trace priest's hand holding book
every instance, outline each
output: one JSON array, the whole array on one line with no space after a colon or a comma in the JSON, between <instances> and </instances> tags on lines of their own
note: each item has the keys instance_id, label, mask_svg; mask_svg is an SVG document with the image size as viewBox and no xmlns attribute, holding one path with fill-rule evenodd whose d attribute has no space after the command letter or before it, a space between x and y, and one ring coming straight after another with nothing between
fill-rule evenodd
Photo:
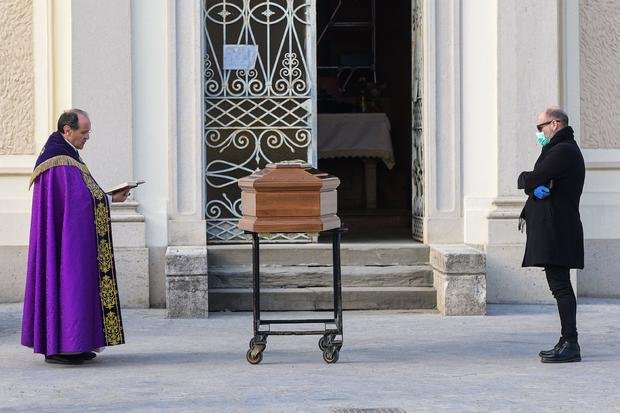
<instances>
[{"instance_id":1,"label":"priest's hand holding book","mask_svg":"<svg viewBox=\"0 0 620 413\"><path fill-rule=\"evenodd\" d=\"M141 184L145 183L145 181L129 181L109 188L105 190L105 193L111 196L113 202L124 202L130 194L130 190L136 187Z\"/></svg>"}]
</instances>

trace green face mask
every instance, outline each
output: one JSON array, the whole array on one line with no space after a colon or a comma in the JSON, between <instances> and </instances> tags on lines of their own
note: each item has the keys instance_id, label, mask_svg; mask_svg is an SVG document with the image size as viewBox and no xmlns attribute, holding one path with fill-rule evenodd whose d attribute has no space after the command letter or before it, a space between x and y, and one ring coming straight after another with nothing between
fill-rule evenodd
<instances>
[{"instance_id":1,"label":"green face mask","mask_svg":"<svg viewBox=\"0 0 620 413\"><path fill-rule=\"evenodd\" d=\"M548 145L547 144L551 141L549 139L545 137L544 132L538 132L536 135L537 139L537 142L542 146Z\"/></svg>"}]
</instances>

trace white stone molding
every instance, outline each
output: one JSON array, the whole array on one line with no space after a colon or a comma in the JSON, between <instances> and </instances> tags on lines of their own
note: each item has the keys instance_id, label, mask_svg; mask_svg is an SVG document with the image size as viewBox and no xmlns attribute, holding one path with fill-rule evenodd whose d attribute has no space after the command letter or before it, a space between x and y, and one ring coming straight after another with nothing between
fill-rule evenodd
<instances>
[{"instance_id":1,"label":"white stone molding","mask_svg":"<svg viewBox=\"0 0 620 413\"><path fill-rule=\"evenodd\" d=\"M70 0L69 32L70 36L68 73L58 74L69 78L55 84L54 95L69 96L68 106L81 108L89 113L92 123L91 137L81 154L98 183L104 188L125 181L134 179L134 168L137 157L145 156L145 148L135 148L133 133L134 127L132 49L132 3L124 0L110 0L103 2L95 0ZM111 207L112 231L121 302L122 306L145 308L149 307L149 252L146 246L146 227L144 215L138 212L139 203L132 196L125 203L113 203ZM54 122L61 111L67 108L56 105L52 114ZM158 185L155 181L148 185ZM90 19L84 16L97 16ZM69 86L62 84L68 81Z\"/></svg>"},{"instance_id":2,"label":"white stone molding","mask_svg":"<svg viewBox=\"0 0 620 413\"><path fill-rule=\"evenodd\" d=\"M520 213L527 199L527 196L522 196L518 197L506 197L498 198L493 200L493 206L496 208L490 212L487 217L489 219L515 219L519 218Z\"/></svg>"},{"instance_id":3,"label":"white stone molding","mask_svg":"<svg viewBox=\"0 0 620 413\"><path fill-rule=\"evenodd\" d=\"M124 307L133 308L148 308L150 303L149 272L149 252L145 245L146 241L145 230L145 217L137 211L139 205L137 201L129 200L122 203L111 203L111 210L112 232L116 266L118 278L121 303Z\"/></svg>"},{"instance_id":4,"label":"white stone molding","mask_svg":"<svg viewBox=\"0 0 620 413\"><path fill-rule=\"evenodd\" d=\"M462 194L461 171L462 166L461 151L461 0L426 0L424 4L423 18L424 42L424 62L423 89L424 97L423 120L425 157L424 164L425 177L424 182L425 196L424 241L428 243L454 243L463 242Z\"/></svg>"},{"instance_id":5,"label":"white stone molding","mask_svg":"<svg viewBox=\"0 0 620 413\"><path fill-rule=\"evenodd\" d=\"M103 2L96 0L72 0L71 37L71 90L71 106L83 109L89 113L92 123L92 135L81 154L97 182L104 188L122 182L133 179L134 162L133 137L131 21L131 3L124 0L110 0ZM57 108L59 113L54 114L55 119L64 108ZM88 18L84 16L96 16L96 18Z\"/></svg>"},{"instance_id":6,"label":"white stone molding","mask_svg":"<svg viewBox=\"0 0 620 413\"><path fill-rule=\"evenodd\" d=\"M507 0L498 3L498 120L498 140L497 144L498 176L497 198L494 202L496 209L488 218L492 220L501 215L501 209L505 207L512 208L514 198L523 196L516 183L518 175L522 170L531 170L539 152L535 139L535 116L547 106L560 103L561 93L560 67L561 65L559 49L560 45L559 8L558 2L541 2L534 0ZM549 16L546 24L539 24L538 15Z\"/></svg>"},{"instance_id":7,"label":"white stone molding","mask_svg":"<svg viewBox=\"0 0 620 413\"><path fill-rule=\"evenodd\" d=\"M525 233L518 231L518 219L527 198L524 196L514 197L505 197L497 198L492 201L493 208L487 216L489 224L488 244L518 244L523 246L525 242Z\"/></svg>"},{"instance_id":8,"label":"white stone molding","mask_svg":"<svg viewBox=\"0 0 620 413\"><path fill-rule=\"evenodd\" d=\"M563 80L562 87L562 104L568 115L571 126L574 130L576 139L579 142L581 138L581 84L580 73L581 69L580 64L580 28L579 9L581 1L575 0L566 0L560 2L562 17L560 21L562 37L562 62L561 79Z\"/></svg>"},{"instance_id":9,"label":"white stone molding","mask_svg":"<svg viewBox=\"0 0 620 413\"><path fill-rule=\"evenodd\" d=\"M485 244L488 240L488 221L487 216L492 207L492 201L497 195L497 82L497 2L468 2L462 6L462 89L461 119L462 127L462 169L464 233L464 242L468 244Z\"/></svg>"},{"instance_id":10,"label":"white stone molding","mask_svg":"<svg viewBox=\"0 0 620 413\"><path fill-rule=\"evenodd\" d=\"M549 294L544 274L540 268L521 268L525 239L525 234L518 231L518 218L525 200L522 190L517 189L518 174L525 170L531 170L541 150L535 139L535 116L547 106L562 104L562 88L564 84L561 68L562 26L562 10L559 2L541 2L537 0L504 0L497 3L497 88L497 172L497 196L493 201L494 209L488 214L487 277L487 302L551 303L554 298ZM541 16L545 16L545 24L541 24Z\"/></svg>"},{"instance_id":11,"label":"white stone molding","mask_svg":"<svg viewBox=\"0 0 620 413\"><path fill-rule=\"evenodd\" d=\"M38 154L43 146L51 130L53 124L52 119L52 71L51 50L52 36L51 23L52 25L51 5L46 1L33 1L33 8L34 72L34 117L35 121L34 128L36 146L32 161L27 166L31 168L34 166L35 158Z\"/></svg>"},{"instance_id":12,"label":"white stone molding","mask_svg":"<svg viewBox=\"0 0 620 413\"><path fill-rule=\"evenodd\" d=\"M49 129L47 133L55 129L54 125L61 111L66 109L72 105L71 90L72 92L72 42L73 38L72 33L72 0L67 0L53 1L49 0L49 29L48 33L49 49L49 62L51 69L49 73L50 97Z\"/></svg>"},{"instance_id":13,"label":"white stone molding","mask_svg":"<svg viewBox=\"0 0 620 413\"><path fill-rule=\"evenodd\" d=\"M559 24L559 2L541 2L537 0L506 0L498 3L498 163L498 196L517 196L523 193L517 188L516 181L519 173L524 170L531 170L541 150L535 139L535 127L536 115L547 106L561 103L560 55L559 50L561 40ZM540 24L540 16L546 16L545 24Z\"/></svg>"},{"instance_id":14,"label":"white stone molding","mask_svg":"<svg viewBox=\"0 0 620 413\"><path fill-rule=\"evenodd\" d=\"M170 63L169 83L170 87L169 175L170 201L169 207L168 238L169 245L206 245L206 226L203 213L204 195L204 183L202 179L203 157L203 145L202 118L203 114L202 71L202 13L201 2L193 2L170 0L169 5L169 36L168 40Z\"/></svg>"}]
</instances>

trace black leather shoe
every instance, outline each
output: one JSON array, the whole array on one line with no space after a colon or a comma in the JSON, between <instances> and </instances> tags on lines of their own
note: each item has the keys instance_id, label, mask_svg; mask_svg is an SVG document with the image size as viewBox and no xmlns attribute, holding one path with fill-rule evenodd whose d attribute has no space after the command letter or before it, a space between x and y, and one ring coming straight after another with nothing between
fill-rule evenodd
<instances>
[{"instance_id":1,"label":"black leather shoe","mask_svg":"<svg viewBox=\"0 0 620 413\"><path fill-rule=\"evenodd\" d=\"M45 356L45 362L48 363L53 364L76 365L82 364L84 361L84 359L80 357L76 357L76 355L62 355L58 354L60 355Z\"/></svg>"},{"instance_id":2,"label":"black leather shoe","mask_svg":"<svg viewBox=\"0 0 620 413\"><path fill-rule=\"evenodd\" d=\"M580 351L580 347L578 343L564 342L561 347L556 354L548 357L542 357L540 362L547 363L556 363L577 362L581 361Z\"/></svg>"},{"instance_id":3,"label":"black leather shoe","mask_svg":"<svg viewBox=\"0 0 620 413\"><path fill-rule=\"evenodd\" d=\"M88 361L93 359L96 357L96 353L92 352L84 352L79 354L80 358L81 358L86 361Z\"/></svg>"},{"instance_id":4,"label":"black leather shoe","mask_svg":"<svg viewBox=\"0 0 620 413\"><path fill-rule=\"evenodd\" d=\"M559 351L563 344L565 340L561 337L558 342L553 348L554 349L547 350L543 350L539 352L539 356L542 357L550 357L554 355Z\"/></svg>"}]
</instances>

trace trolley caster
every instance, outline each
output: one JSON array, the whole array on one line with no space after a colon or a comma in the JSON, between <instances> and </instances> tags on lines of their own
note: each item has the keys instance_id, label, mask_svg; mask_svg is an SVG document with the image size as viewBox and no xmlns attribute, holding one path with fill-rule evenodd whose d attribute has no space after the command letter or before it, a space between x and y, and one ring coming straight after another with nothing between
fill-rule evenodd
<instances>
[{"instance_id":1,"label":"trolley caster","mask_svg":"<svg viewBox=\"0 0 620 413\"><path fill-rule=\"evenodd\" d=\"M320 350L324 352L327 348L329 346L330 342L329 336L323 336L319 339L318 344Z\"/></svg>"},{"instance_id":2,"label":"trolley caster","mask_svg":"<svg viewBox=\"0 0 620 413\"><path fill-rule=\"evenodd\" d=\"M254 337L252 338L249 343L249 348L252 349L255 345L259 345L265 347L266 347L266 336L260 335L262 336Z\"/></svg>"},{"instance_id":3,"label":"trolley caster","mask_svg":"<svg viewBox=\"0 0 620 413\"><path fill-rule=\"evenodd\" d=\"M332 348L328 348L323 351L323 357L324 361L330 364L336 363L338 361L339 357L339 350L335 347L330 347Z\"/></svg>"},{"instance_id":4,"label":"trolley caster","mask_svg":"<svg viewBox=\"0 0 620 413\"><path fill-rule=\"evenodd\" d=\"M330 347L334 340L336 336L332 334L328 334L330 335L325 335L320 338L318 344L318 345L321 351L325 351L328 347Z\"/></svg>"},{"instance_id":5,"label":"trolley caster","mask_svg":"<svg viewBox=\"0 0 620 413\"><path fill-rule=\"evenodd\" d=\"M262 347L257 345L248 350L246 354L246 360L251 364L259 364L262 360L263 356L262 355L262 351L263 353L265 347L263 345Z\"/></svg>"}]
</instances>

